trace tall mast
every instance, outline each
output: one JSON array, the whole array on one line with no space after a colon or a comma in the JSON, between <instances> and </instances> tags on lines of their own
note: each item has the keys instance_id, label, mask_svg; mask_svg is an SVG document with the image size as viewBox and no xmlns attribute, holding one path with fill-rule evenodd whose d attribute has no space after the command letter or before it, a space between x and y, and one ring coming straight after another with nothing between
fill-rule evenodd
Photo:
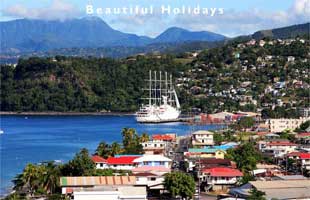
<instances>
[{"instance_id":1,"label":"tall mast","mask_svg":"<svg viewBox=\"0 0 310 200\"><path fill-rule=\"evenodd\" d=\"M167 72L165 72L165 88L166 86L165 91L165 95L168 99L168 85L167 76Z\"/></svg>"},{"instance_id":2,"label":"tall mast","mask_svg":"<svg viewBox=\"0 0 310 200\"><path fill-rule=\"evenodd\" d=\"M151 106L152 102L152 72L150 69L149 74L149 106Z\"/></svg>"},{"instance_id":3,"label":"tall mast","mask_svg":"<svg viewBox=\"0 0 310 200\"><path fill-rule=\"evenodd\" d=\"M161 79L161 72L160 70L160 77L159 75L160 79L159 85L160 83L159 90L159 97L160 97L159 101L160 105L162 104L161 100L162 102L162 98L161 89L162 91L161 84L162 80Z\"/></svg>"},{"instance_id":4,"label":"tall mast","mask_svg":"<svg viewBox=\"0 0 310 200\"><path fill-rule=\"evenodd\" d=\"M157 105L157 93L156 95L157 91L157 89L156 80L157 82L156 77L156 71L154 71L154 82L155 86L154 84L155 96L155 105Z\"/></svg>"},{"instance_id":5,"label":"tall mast","mask_svg":"<svg viewBox=\"0 0 310 200\"><path fill-rule=\"evenodd\" d=\"M172 86L173 88L172 83L172 74L170 74L170 87L169 91L170 89L169 94L170 97L169 98L171 102L170 106L171 104L172 106L172 93L173 89Z\"/></svg>"}]
</instances>

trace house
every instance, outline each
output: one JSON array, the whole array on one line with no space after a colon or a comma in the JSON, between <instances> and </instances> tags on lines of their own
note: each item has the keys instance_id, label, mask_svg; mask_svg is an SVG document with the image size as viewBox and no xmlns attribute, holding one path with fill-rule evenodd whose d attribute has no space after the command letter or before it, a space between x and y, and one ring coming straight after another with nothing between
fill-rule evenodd
<instances>
[{"instance_id":1,"label":"house","mask_svg":"<svg viewBox=\"0 0 310 200\"><path fill-rule=\"evenodd\" d=\"M133 160L133 162L135 165L135 167L150 166L159 166L167 168L171 168L172 160L168 158L161 155L144 155L141 157L137 158Z\"/></svg>"},{"instance_id":2,"label":"house","mask_svg":"<svg viewBox=\"0 0 310 200\"><path fill-rule=\"evenodd\" d=\"M117 157L109 157L107 160L107 162L108 168L118 170L132 170L134 167L134 162L133 162L135 159L141 157L139 156L119 156Z\"/></svg>"},{"instance_id":3,"label":"house","mask_svg":"<svg viewBox=\"0 0 310 200\"><path fill-rule=\"evenodd\" d=\"M167 173L171 172L171 170L172 160L168 158L161 155L146 155L146 154L141 157L134 160L135 168L132 169L132 172L135 173L142 173L144 172L153 173L157 175L163 175Z\"/></svg>"},{"instance_id":4,"label":"house","mask_svg":"<svg viewBox=\"0 0 310 200\"><path fill-rule=\"evenodd\" d=\"M282 158L287 154L292 152L296 149L298 145L294 143L292 143L288 141L273 141L269 142L261 141L259 143L259 149L263 154L274 157L275 158Z\"/></svg>"},{"instance_id":5,"label":"house","mask_svg":"<svg viewBox=\"0 0 310 200\"><path fill-rule=\"evenodd\" d=\"M167 152L165 152L167 145L168 147L167 142L162 141L158 140L153 140L149 141L141 143L142 147L143 145L143 149L145 153L146 154L159 154L163 155Z\"/></svg>"},{"instance_id":6,"label":"house","mask_svg":"<svg viewBox=\"0 0 310 200\"><path fill-rule=\"evenodd\" d=\"M62 190L62 194L73 197L76 200L100 199L111 200L120 200L118 199L127 200L131 199L142 200L146 200L147 198L146 187L141 186L137 188L136 177L134 176L83 176L79 177L60 177L60 185Z\"/></svg>"},{"instance_id":7,"label":"house","mask_svg":"<svg viewBox=\"0 0 310 200\"><path fill-rule=\"evenodd\" d=\"M95 163L96 167L96 169L104 169L108 168L107 162L108 161L100 156L96 155L95 155L91 157L92 161Z\"/></svg>"},{"instance_id":8,"label":"house","mask_svg":"<svg viewBox=\"0 0 310 200\"><path fill-rule=\"evenodd\" d=\"M161 192L159 191L164 189L164 184L163 186L164 180L164 176L160 175L158 175L148 172L140 172L142 173L137 173L135 174L136 178L136 185L142 186L146 186L150 192L150 193L154 194L155 192L158 194Z\"/></svg>"},{"instance_id":9,"label":"house","mask_svg":"<svg viewBox=\"0 0 310 200\"><path fill-rule=\"evenodd\" d=\"M288 62L294 62L295 61L295 57L293 56L288 56L287 59Z\"/></svg>"},{"instance_id":10,"label":"house","mask_svg":"<svg viewBox=\"0 0 310 200\"><path fill-rule=\"evenodd\" d=\"M193 159L188 159L186 160L189 164L188 170L190 171L194 171L194 169L201 169L217 167L225 167L236 168L236 164L228 159L209 158L191 158Z\"/></svg>"},{"instance_id":11,"label":"house","mask_svg":"<svg viewBox=\"0 0 310 200\"><path fill-rule=\"evenodd\" d=\"M289 119L287 118L269 119L266 122L266 123L269 127L270 132L281 132L285 130L294 130L300 126L300 125L308 120L310 120L310 117L306 117L308 118Z\"/></svg>"},{"instance_id":12,"label":"house","mask_svg":"<svg viewBox=\"0 0 310 200\"><path fill-rule=\"evenodd\" d=\"M214 168L210 168L202 169L202 174L201 178L203 182L207 185L212 186L213 191L214 190L221 190L226 189L236 184L241 177L243 176L242 172L237 169L234 169L226 167L212 167Z\"/></svg>"},{"instance_id":13,"label":"house","mask_svg":"<svg viewBox=\"0 0 310 200\"><path fill-rule=\"evenodd\" d=\"M278 174L281 174L281 170L280 166L271 164L258 163L257 165L256 163L256 169L252 171L252 174L257 177L271 177Z\"/></svg>"},{"instance_id":14,"label":"house","mask_svg":"<svg viewBox=\"0 0 310 200\"><path fill-rule=\"evenodd\" d=\"M310 170L310 153L298 152L292 152L288 154L287 153L287 157L298 161L298 163L301 167L302 168L309 170Z\"/></svg>"},{"instance_id":15,"label":"house","mask_svg":"<svg viewBox=\"0 0 310 200\"><path fill-rule=\"evenodd\" d=\"M192 145L195 146L201 147L201 148L214 145L213 134L212 132L203 130L200 130L193 133L192 134Z\"/></svg>"}]
</instances>

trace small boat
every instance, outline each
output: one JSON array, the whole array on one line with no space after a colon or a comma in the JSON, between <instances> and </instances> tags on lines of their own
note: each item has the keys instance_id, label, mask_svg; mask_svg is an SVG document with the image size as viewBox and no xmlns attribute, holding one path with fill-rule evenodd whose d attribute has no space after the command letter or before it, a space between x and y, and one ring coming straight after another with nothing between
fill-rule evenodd
<instances>
[{"instance_id":1,"label":"small boat","mask_svg":"<svg viewBox=\"0 0 310 200\"><path fill-rule=\"evenodd\" d=\"M1 128L0 130L0 135L3 134L4 134L4 132Z\"/></svg>"}]
</instances>

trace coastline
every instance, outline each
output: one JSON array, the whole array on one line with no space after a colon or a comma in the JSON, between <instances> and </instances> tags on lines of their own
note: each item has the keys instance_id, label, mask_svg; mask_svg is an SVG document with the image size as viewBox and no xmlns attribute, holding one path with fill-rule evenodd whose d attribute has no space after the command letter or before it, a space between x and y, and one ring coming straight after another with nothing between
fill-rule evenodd
<instances>
[{"instance_id":1,"label":"coastline","mask_svg":"<svg viewBox=\"0 0 310 200\"><path fill-rule=\"evenodd\" d=\"M88 116L86 115L101 116L129 116L134 115L134 113L128 112L18 112L6 111L2 111L1 110L0 115L26 115L45 116L79 116L83 115Z\"/></svg>"}]
</instances>

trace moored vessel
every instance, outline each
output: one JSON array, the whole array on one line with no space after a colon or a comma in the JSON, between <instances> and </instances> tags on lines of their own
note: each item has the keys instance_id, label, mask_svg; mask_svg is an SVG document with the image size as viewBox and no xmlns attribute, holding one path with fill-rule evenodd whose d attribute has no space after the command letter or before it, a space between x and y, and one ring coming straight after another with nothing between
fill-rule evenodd
<instances>
[{"instance_id":1,"label":"moored vessel","mask_svg":"<svg viewBox=\"0 0 310 200\"><path fill-rule=\"evenodd\" d=\"M148 101L148 105L142 105L139 110L136 114L136 118L137 122L144 123L154 123L173 122L178 121L178 118L181 112L180 107L179 101L175 90L172 83L172 75L169 75L169 82L168 79L168 75L166 71L164 74L164 79L162 79L162 72L160 71L158 75L156 71L149 71L149 80L147 80L149 87L143 90L148 91L148 98L141 98ZM159 78L157 77L159 74Z\"/></svg>"}]
</instances>

